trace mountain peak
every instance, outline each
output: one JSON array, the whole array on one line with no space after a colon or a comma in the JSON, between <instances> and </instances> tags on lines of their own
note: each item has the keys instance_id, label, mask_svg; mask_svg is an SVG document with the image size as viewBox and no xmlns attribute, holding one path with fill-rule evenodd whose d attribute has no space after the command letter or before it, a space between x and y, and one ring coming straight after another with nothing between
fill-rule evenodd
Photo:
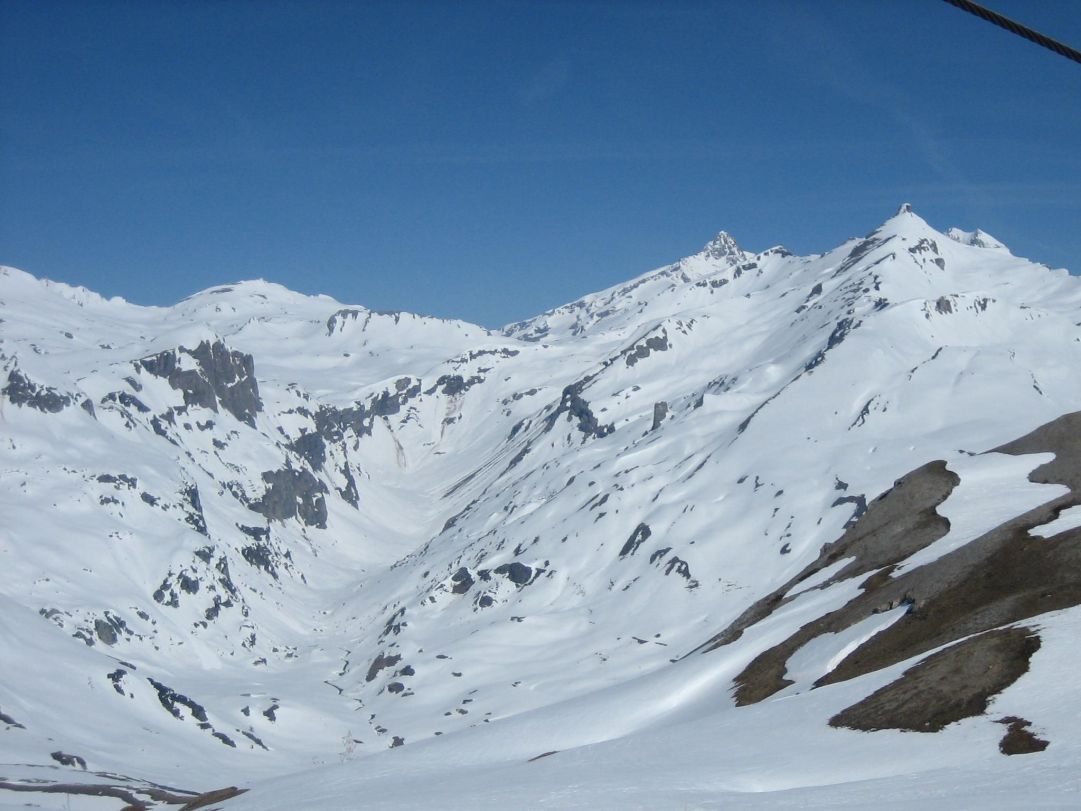
<instances>
[{"instance_id":1,"label":"mountain peak","mask_svg":"<svg viewBox=\"0 0 1081 811\"><path fill-rule=\"evenodd\" d=\"M700 252L708 258L717 260L725 259L741 261L745 258L746 254L730 234L722 229Z\"/></svg>"},{"instance_id":2,"label":"mountain peak","mask_svg":"<svg viewBox=\"0 0 1081 811\"><path fill-rule=\"evenodd\" d=\"M933 227L915 212L911 204L906 202L899 207L894 215L881 224L874 233L879 234L884 232L904 236L915 232L934 231Z\"/></svg>"}]
</instances>

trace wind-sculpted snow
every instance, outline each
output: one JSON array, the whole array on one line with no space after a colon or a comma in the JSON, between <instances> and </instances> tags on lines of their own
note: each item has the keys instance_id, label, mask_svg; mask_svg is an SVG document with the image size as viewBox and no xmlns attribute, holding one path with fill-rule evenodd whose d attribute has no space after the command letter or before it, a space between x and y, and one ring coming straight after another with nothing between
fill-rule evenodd
<instances>
[{"instance_id":1,"label":"wind-sculpted snow","mask_svg":"<svg viewBox=\"0 0 1081 811\"><path fill-rule=\"evenodd\" d=\"M140 780L194 791L250 786L223 808L352 808L360 795L374 807L593 806L767 805L777 790L818 805L905 796L914 774L947 797L1013 773L1002 796L1023 796L1024 768L996 766L1007 750L1040 759L1045 793L1066 790L1081 735L1069 682L1079 578L1075 417L1081 398L1081 286L1073 277L1019 259L982 232L939 234L905 206L876 230L819 256L797 257L780 247L752 254L723 232L700 253L496 333L460 322L369 310L255 281L211 288L171 308L143 308L6 269L0 270L0 492L2 561L0 764L0 784L33 785L47 767L54 785L88 786L92 773L113 774L130 794ZM976 678L960 662L989 661L994 677ZM655 752L678 747L683 754L658 771ZM896 729L934 729L937 735L903 736Z\"/></svg>"}]
</instances>

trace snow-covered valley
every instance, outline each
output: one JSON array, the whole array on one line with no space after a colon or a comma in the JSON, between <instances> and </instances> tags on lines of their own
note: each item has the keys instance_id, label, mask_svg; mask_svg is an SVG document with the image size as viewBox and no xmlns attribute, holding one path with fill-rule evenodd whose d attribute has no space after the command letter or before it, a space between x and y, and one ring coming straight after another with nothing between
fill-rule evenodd
<instances>
[{"instance_id":1,"label":"snow-covered valley","mask_svg":"<svg viewBox=\"0 0 1081 811\"><path fill-rule=\"evenodd\" d=\"M1081 578L1081 281L1020 258L983 232L937 231L905 206L875 230L818 256L796 257L781 247L750 254L723 232L697 254L501 331L404 313L376 312L255 280L208 289L170 308L147 308L0 269L0 568L1 572L0 801L8 807L435 808L587 808L982 807L1072 807L1081 788L1081 701L1074 686ZM246 790L194 805L196 794L229 786Z\"/></svg>"}]
</instances>

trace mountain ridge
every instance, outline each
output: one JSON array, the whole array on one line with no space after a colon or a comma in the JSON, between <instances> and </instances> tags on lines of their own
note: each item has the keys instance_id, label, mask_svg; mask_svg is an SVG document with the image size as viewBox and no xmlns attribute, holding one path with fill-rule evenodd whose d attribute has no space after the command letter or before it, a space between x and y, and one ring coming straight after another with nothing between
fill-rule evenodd
<instances>
[{"instance_id":1,"label":"mountain ridge","mask_svg":"<svg viewBox=\"0 0 1081 811\"><path fill-rule=\"evenodd\" d=\"M203 789L252 781L254 790L225 807L274 803L260 782L311 760L423 763L443 780L458 757L444 742L459 741L482 772L532 748L574 749L608 741L631 747L679 724L743 724L753 740L770 740L755 718L775 717L786 700L811 709L799 735L824 745L842 735L828 724L950 643L946 641L831 686L823 681L851 655L912 625L905 593L893 595L893 570L911 558L950 572L950 555L996 554L980 485L997 495L1004 522L1034 510L1030 530L1058 521L1066 594L1073 586L1071 503L1053 481L1033 481L1048 451L1029 450L1015 461L989 452L1077 409L1081 287L1075 278L1017 259L992 238L942 235L905 206L878 228L823 254L798 258L779 248L749 255L722 231L702 252L498 331L454 321L372 311L254 281L210 288L170 308L142 308L0 269L4 443L0 493L10 523L0 548L11 569L3 599L37 634L10 625L4 635L15 667L0 686L0 708L7 716L2 762L50 765L53 741L94 769ZM897 511L894 482L936 463L956 481L937 504L966 535L943 534L916 551L901 545L882 557L877 515ZM1037 680L1041 661L1065 662L1055 629L1075 621L1068 610L1059 624L1044 617L1039 651L1026 650ZM938 745L903 742L882 731L922 775L941 754ZM114 725L142 754L69 725L77 706L91 723ZM322 807L345 807L360 778L343 770ZM1048 728L1044 691L1028 695L1014 714ZM987 738L992 719L946 723L942 735ZM424 804L425 788L387 778L398 802ZM965 769L995 769L984 747L964 744ZM754 685L767 664L788 681L776 696ZM1065 763L1068 735L1055 727L1045 758ZM860 569L827 556L868 543ZM938 575L923 582L916 605L935 605ZM313 786L297 771L280 808ZM48 684L40 670L50 662L76 671ZM868 774L901 775L866 762L837 784ZM1015 637L997 635L985 649L1005 650ZM810 636L830 616L852 621ZM689 656L721 635L727 644ZM762 610L774 594L785 610Z\"/></svg>"}]
</instances>

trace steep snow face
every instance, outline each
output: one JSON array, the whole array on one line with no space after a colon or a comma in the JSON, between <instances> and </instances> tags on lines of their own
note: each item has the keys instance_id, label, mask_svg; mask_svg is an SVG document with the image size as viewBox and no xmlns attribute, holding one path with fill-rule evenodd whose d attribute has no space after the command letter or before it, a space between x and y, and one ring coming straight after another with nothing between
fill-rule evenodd
<instances>
[{"instance_id":1,"label":"steep snow face","mask_svg":"<svg viewBox=\"0 0 1081 811\"><path fill-rule=\"evenodd\" d=\"M2 268L0 494L5 678L0 679L0 762L25 764L20 780L75 754L89 767L202 790L366 756L374 764L362 791L390 803L432 805L432 796L403 778L369 782L406 764L441 781L460 765L478 781L506 772L554 801L518 763L536 755L620 739L638 757L660 743L738 734L764 752L782 716L800 753L864 739L826 723L899 675L898 661L823 690L810 690L871 643L909 628L903 593L860 615L869 558L861 551L829 561L823 549L856 549L853 526L895 480L936 460L961 483L938 509L953 524L947 534L890 562L900 577L970 548L997 525L1055 502L1026 537L1072 532L1070 485L1025 478L1048 460L1043 447L1011 460L979 455L1077 408L1081 398L1081 287L1075 278L1020 260L982 232L940 234L905 206L873 232L819 256L745 252L723 231L698 254L495 333L461 322L366 310L259 281L214 287L169 308L143 308ZM770 779L735 756L724 761L731 772L691 801L738 792L881 779L900 792L903 774L935 768L948 747L877 732L897 758L885 765L863 758ZM984 718L949 738L964 750L952 763L982 776L1004 730ZM252 807L298 807L325 777L290 777L286 793L251 792ZM360 778L344 769L320 787L319 807L349 807ZM615 749L586 749L575 765L530 764L556 780L575 780ZM1032 661L1054 669L1064 656L1054 631ZM1009 714L1033 713L1025 677L1012 688ZM803 640L797 633L832 613L852 620ZM685 767L670 778L695 782Z\"/></svg>"}]
</instances>

